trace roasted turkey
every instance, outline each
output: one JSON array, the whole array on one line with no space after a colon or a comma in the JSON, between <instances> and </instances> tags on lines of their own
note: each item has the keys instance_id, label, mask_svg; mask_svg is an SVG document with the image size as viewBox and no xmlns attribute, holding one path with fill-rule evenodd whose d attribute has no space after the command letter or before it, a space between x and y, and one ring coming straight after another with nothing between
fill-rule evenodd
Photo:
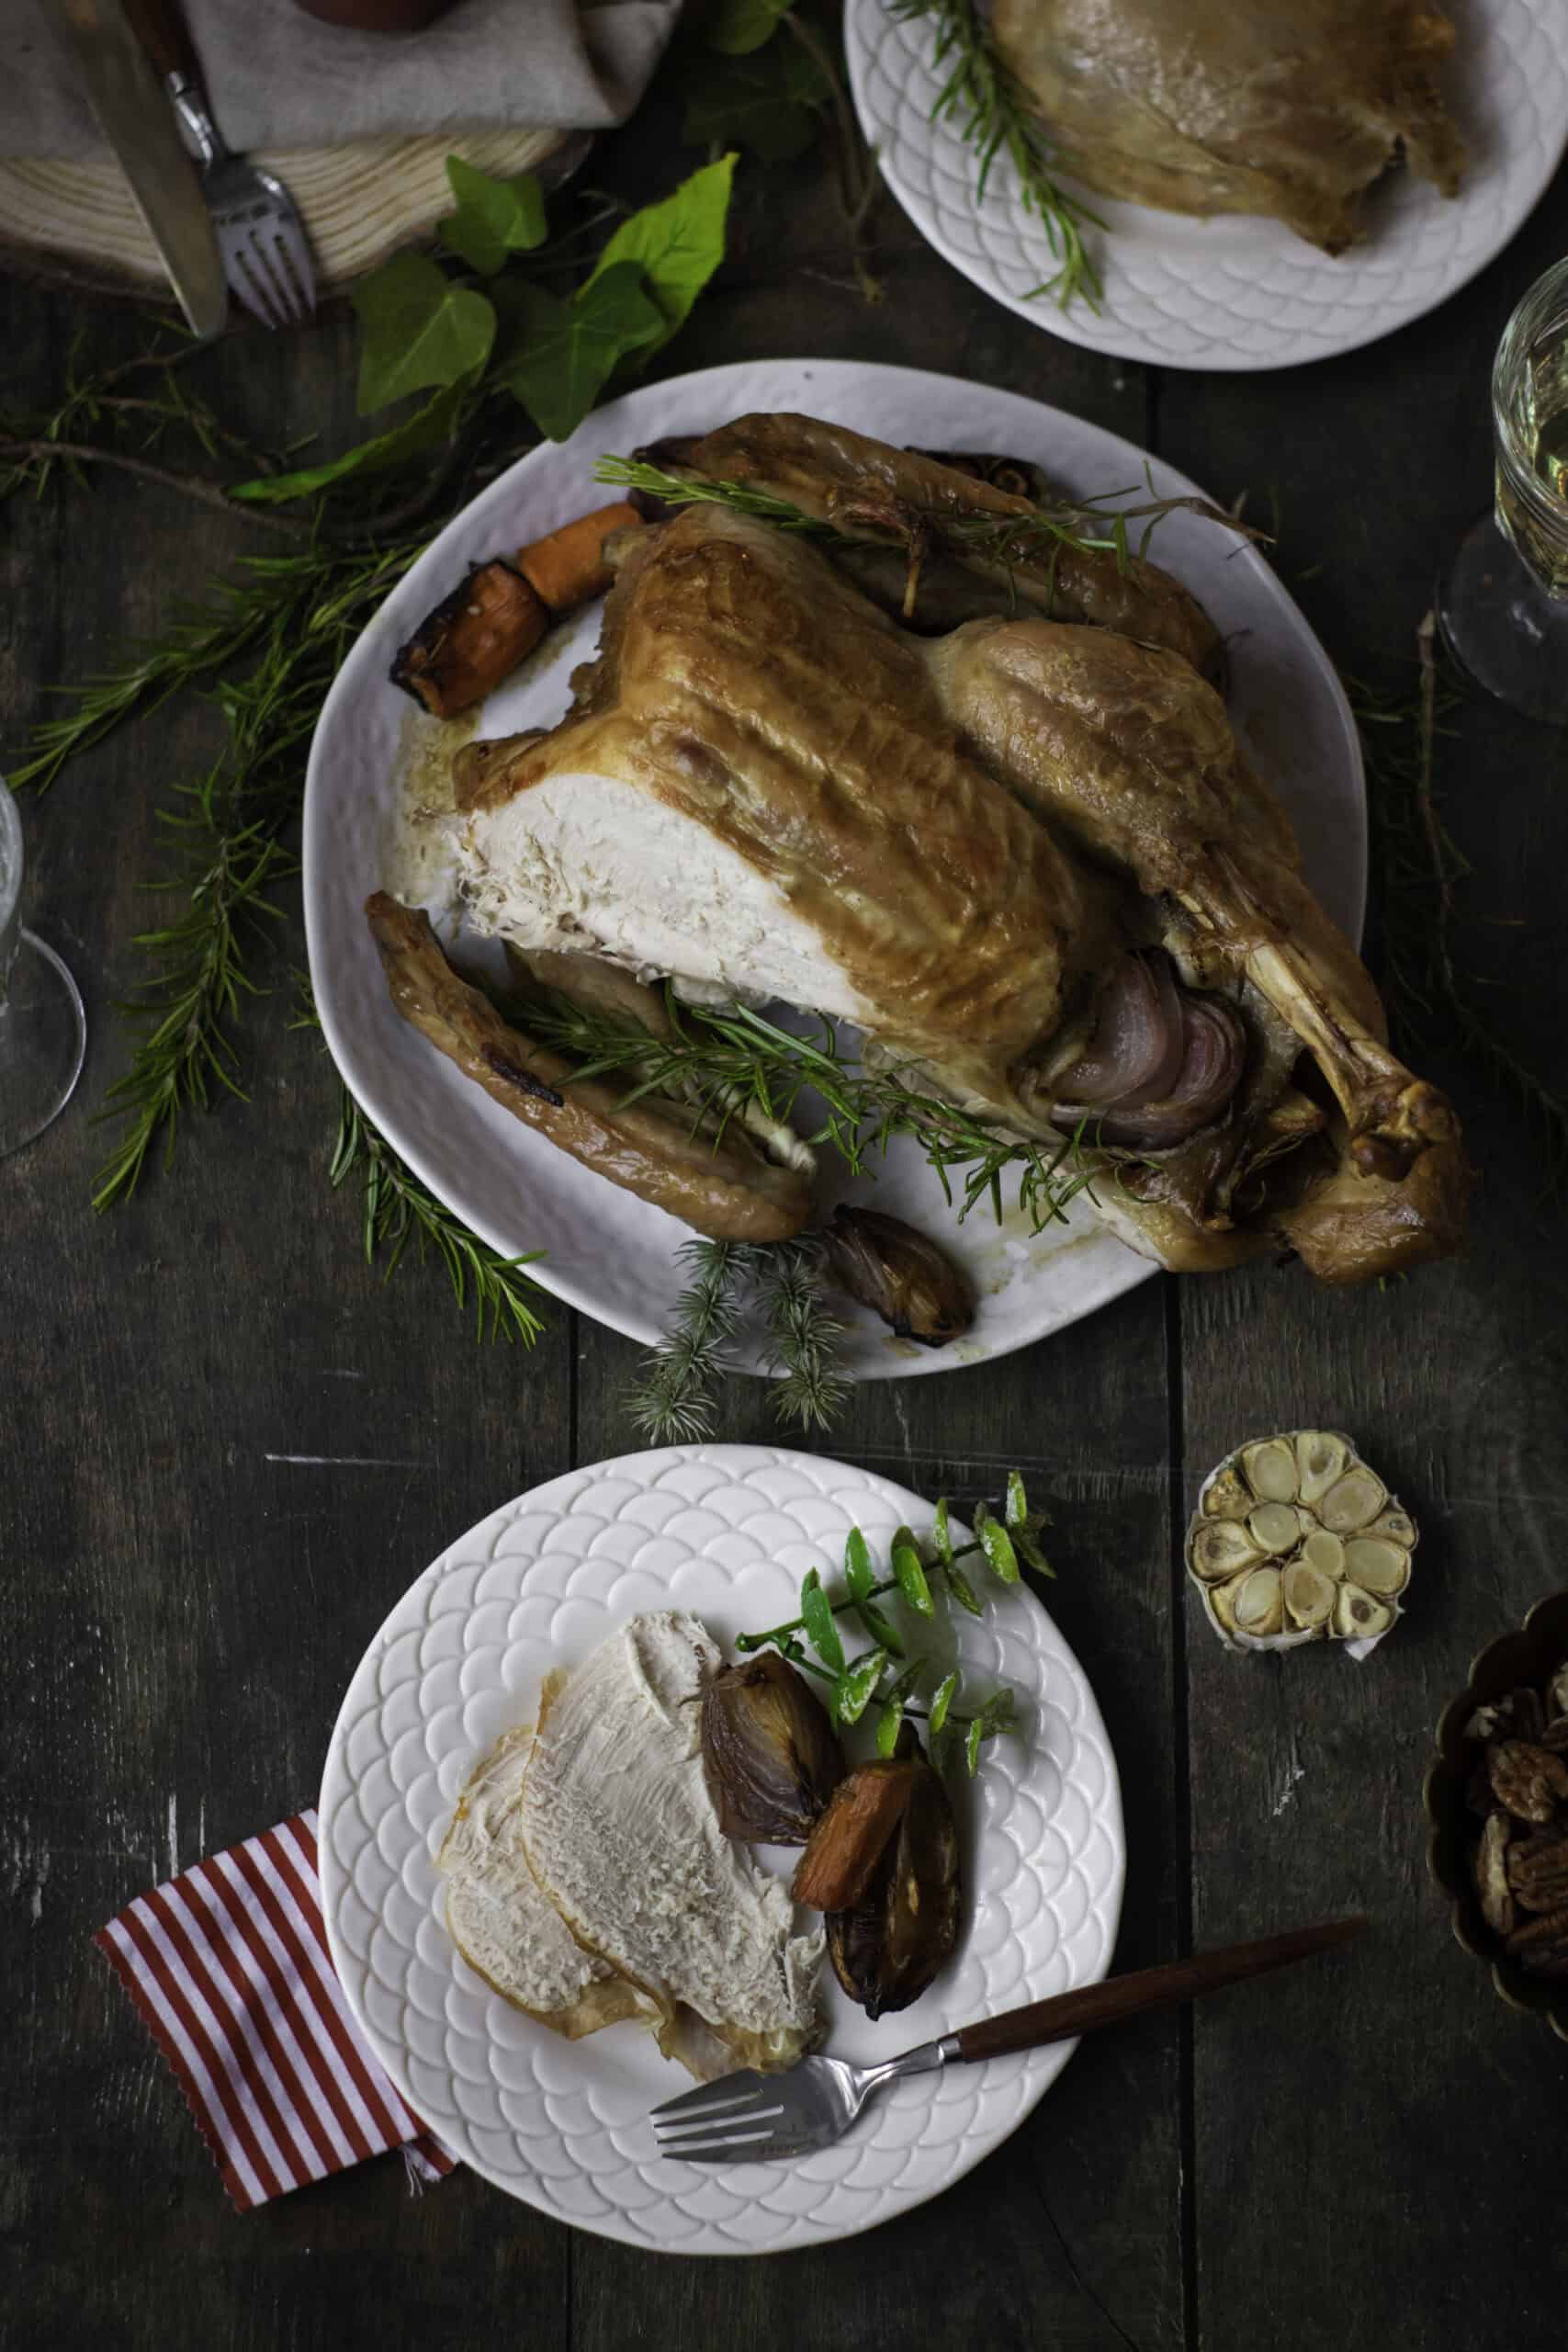
<instances>
[{"instance_id":1,"label":"roasted turkey","mask_svg":"<svg viewBox=\"0 0 1568 2352\"><path fill-rule=\"evenodd\" d=\"M1045 122L1061 164L1096 190L1133 201L1194 215L1233 212L1275 216L1308 242L1337 254L1358 236L1358 200L1402 150L1408 166L1451 197L1465 165L1463 140L1446 111L1435 68L1454 44L1454 27L1430 0L995 0L991 17L998 51Z\"/></svg>"},{"instance_id":2,"label":"roasted turkey","mask_svg":"<svg viewBox=\"0 0 1568 2352\"><path fill-rule=\"evenodd\" d=\"M924 636L885 609L818 543L719 505L694 505L631 537L607 602L598 659L576 675L573 710L548 734L468 745L457 763L468 921L536 964L672 978L681 993L715 1001L784 1000L859 1026L867 1060L1023 1139L1077 1137L1100 1213L1133 1246L1176 1270L1216 1269L1260 1252L1296 1252L1325 1281L1355 1281L1452 1250L1463 1233L1467 1169L1449 1103L1389 1051L1378 994L1352 948L1309 892L1287 819L1233 735L1220 695L1188 658L1206 644L1173 582L1122 579L1112 627L1048 617L1048 595L995 613L987 579L976 582L976 616ZM723 480L739 477L840 513L858 436L788 418L746 420L684 454ZM866 443L885 541L946 498L948 521L987 509L978 486L932 461ZM1154 639L1174 613L1185 649ZM1074 591L1080 615L1095 599L1093 580Z\"/></svg>"}]
</instances>

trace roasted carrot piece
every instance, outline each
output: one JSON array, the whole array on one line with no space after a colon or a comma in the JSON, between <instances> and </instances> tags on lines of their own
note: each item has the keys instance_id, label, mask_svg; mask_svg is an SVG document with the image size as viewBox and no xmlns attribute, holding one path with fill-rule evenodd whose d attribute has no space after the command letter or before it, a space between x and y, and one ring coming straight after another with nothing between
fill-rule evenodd
<instances>
[{"instance_id":1,"label":"roasted carrot piece","mask_svg":"<svg viewBox=\"0 0 1568 2352\"><path fill-rule=\"evenodd\" d=\"M452 718L483 698L532 650L548 628L551 616L529 582L510 563L497 559L473 569L465 582L432 611L398 654L390 673L392 682L412 695L427 711L441 718Z\"/></svg>"},{"instance_id":2,"label":"roasted carrot piece","mask_svg":"<svg viewBox=\"0 0 1568 2352\"><path fill-rule=\"evenodd\" d=\"M829 1912L851 1909L861 1898L909 1802L916 1769L908 1758L863 1762L841 1780L814 1826L794 1877L793 1891L797 1902Z\"/></svg>"},{"instance_id":3,"label":"roasted carrot piece","mask_svg":"<svg viewBox=\"0 0 1568 2352\"><path fill-rule=\"evenodd\" d=\"M606 592L614 574L603 553L605 540L621 530L640 526L642 519L636 507L625 503L608 505L564 526L519 551L514 560L518 568L553 614L569 611Z\"/></svg>"}]
</instances>

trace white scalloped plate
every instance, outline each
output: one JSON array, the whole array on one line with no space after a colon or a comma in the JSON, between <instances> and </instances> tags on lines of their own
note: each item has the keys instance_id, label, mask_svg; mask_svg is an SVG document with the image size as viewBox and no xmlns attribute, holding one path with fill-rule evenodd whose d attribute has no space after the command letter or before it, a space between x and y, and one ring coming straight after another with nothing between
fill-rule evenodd
<instances>
[{"instance_id":1,"label":"white scalloped plate","mask_svg":"<svg viewBox=\"0 0 1568 2352\"><path fill-rule=\"evenodd\" d=\"M562 1300L646 1345L665 1330L684 1278L678 1254L689 1229L560 1153L502 1110L395 1014L362 916L363 899L387 879L387 845L412 739L434 727L387 678L395 650L471 562L540 535L593 504L593 461L676 432L697 432L750 411L800 410L901 443L1005 451L1037 459L1080 494L1125 489L1141 499L1145 464L1157 495L1192 492L1190 480L1097 425L1013 394L922 372L848 363L783 360L720 368L641 389L591 415L570 442L534 450L455 517L367 628L328 695L310 752L304 819L304 892L310 972L324 1034L349 1090L408 1163L464 1221L506 1256L542 1250L536 1278ZM1230 716L1296 824L1310 880L1348 935L1359 938L1366 888L1366 818L1359 736L1333 667L1292 600L1256 550L1185 512L1162 523L1155 552L1202 601L1231 648ZM872 1175L856 1181L824 1166L818 1191L824 1208L845 1195L870 1201L931 1232L965 1268L980 1306L973 1332L940 1351L897 1340L865 1310L851 1309L844 1367L856 1379L900 1378L997 1357L1065 1327L1147 1277L1155 1269L1110 1236L1086 1206L1038 1236L1015 1210L998 1227L983 1208L960 1227L918 1147L902 1138ZM598 605L548 639L539 657L483 706L478 730L486 738L557 721L569 703L569 673L597 646ZM761 1349L742 1331L736 1353L744 1369L761 1370Z\"/></svg>"},{"instance_id":2,"label":"white scalloped plate","mask_svg":"<svg viewBox=\"0 0 1568 2352\"><path fill-rule=\"evenodd\" d=\"M885 1479L839 1463L773 1449L712 1445L650 1452L573 1472L503 1507L459 1539L425 1573L389 1615L354 1678L331 1740L320 1803L321 1879L332 1956L353 2011L392 2080L448 2147L494 2184L552 2216L635 2245L693 2254L761 2254L856 2234L931 2197L983 2159L1029 2114L1071 2054L1071 2043L895 2086L837 2148L793 2165L699 2168L660 2156L646 2120L650 2107L689 2081L630 2023L567 2043L503 2002L457 1956L443 1927L433 1858L474 1760L504 1729L528 1717L546 1669L579 1659L634 1612L673 1606L696 1611L720 1642L790 1613L802 1575L814 1563L837 1568L850 1525L859 1523L880 1555L897 1524L931 1525L931 1506ZM920 2002L874 2026L830 1984L830 2048L857 2061L886 2055L995 2011L1102 1977L1114 1947L1125 1864L1118 1778L1098 1708L1077 1661L1032 1596L992 1586L987 1614L956 1628L958 1659L983 1684L1006 1679L1019 1692L1024 1736L993 1742L974 1787L959 1792L967 1917L958 1959Z\"/></svg>"},{"instance_id":3,"label":"white scalloped plate","mask_svg":"<svg viewBox=\"0 0 1568 2352\"><path fill-rule=\"evenodd\" d=\"M1333 356L1374 341L1427 312L1469 281L1514 235L1547 187L1568 141L1568 10L1562 0L1460 0L1458 44L1446 75L1450 102L1471 143L1472 163L1458 198L1449 200L1402 169L1388 174L1368 200L1366 242L1333 260L1271 220L1233 215L1202 220L1085 193L1107 230L1089 232L1104 287L1099 312L1078 300L1064 312L1047 297L1027 299L1057 267L1042 230L1022 212L1014 167L998 155L981 203L975 203L976 158L952 122L930 119L942 82L931 67L932 28L928 20L895 21L879 0L848 0L845 43L857 112L890 189L931 245L978 287L1034 324L1084 346L1149 364L1218 370L1265 370Z\"/></svg>"}]
</instances>

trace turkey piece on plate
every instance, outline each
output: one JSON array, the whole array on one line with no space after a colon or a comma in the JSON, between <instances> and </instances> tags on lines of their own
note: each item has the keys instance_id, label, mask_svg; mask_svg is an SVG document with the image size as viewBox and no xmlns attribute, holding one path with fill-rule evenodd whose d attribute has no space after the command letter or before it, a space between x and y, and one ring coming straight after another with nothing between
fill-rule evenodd
<instances>
[{"instance_id":1,"label":"turkey piece on plate","mask_svg":"<svg viewBox=\"0 0 1568 2352\"><path fill-rule=\"evenodd\" d=\"M991 21L998 51L1044 122L1062 166L1105 195L1187 214L1246 213L1276 217L1304 240L1336 255L1359 235L1359 199L1398 155L1445 196L1455 195L1465 164L1464 141L1446 109L1437 70L1454 44L1454 26L1429 0L995 0Z\"/></svg>"},{"instance_id":2,"label":"turkey piece on plate","mask_svg":"<svg viewBox=\"0 0 1568 2352\"><path fill-rule=\"evenodd\" d=\"M1289 821L1232 735L1221 698L1180 653L1107 628L1050 620L1036 612L974 619L935 639L914 635L868 600L814 544L721 507L701 506L636 536L609 596L599 660L578 674L574 710L547 735L468 746L457 762L468 921L522 950L587 954L718 1001L781 999L859 1025L868 1056L1028 1140L1075 1136L1096 1174L1094 1205L1132 1245L1177 1270L1213 1269L1264 1251L1295 1250L1325 1280L1355 1281L1452 1250L1463 1231L1467 1170L1449 1104L1390 1052L1379 996L1358 957L1305 886Z\"/></svg>"}]
</instances>

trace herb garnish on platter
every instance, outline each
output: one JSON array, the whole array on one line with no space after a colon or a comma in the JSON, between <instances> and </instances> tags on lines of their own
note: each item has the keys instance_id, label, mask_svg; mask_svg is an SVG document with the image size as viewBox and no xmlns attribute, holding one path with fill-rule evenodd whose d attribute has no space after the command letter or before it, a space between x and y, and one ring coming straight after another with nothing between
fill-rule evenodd
<instances>
[{"instance_id":1,"label":"herb garnish on platter","mask_svg":"<svg viewBox=\"0 0 1568 2352\"><path fill-rule=\"evenodd\" d=\"M780 1624L739 1636L734 1646L742 1656L770 1647L827 1684L829 1708L836 1724L852 1725L874 1709L877 1753L891 1756L906 1715L926 1723L932 1762L941 1770L961 1754L974 1775L984 1742L1016 1728L1014 1695L1005 1685L975 1705L964 1701L958 1672L916 1645L919 1627L933 1623L940 1589L964 1612L981 1616L986 1603L960 1563L981 1560L1004 1587L1021 1582L1021 1563L1047 1577L1054 1575L1038 1542L1050 1515L1029 1505L1021 1476L1016 1469L1010 1476L1000 1519L981 1503L974 1512L975 1539L955 1546L951 1534L949 1503L941 1499L924 1545L907 1525L897 1529L889 1544L890 1573L878 1577L864 1534L854 1527L846 1542L843 1589L831 1592L814 1566L802 1581L799 1615ZM857 1616L874 1646L857 1653L847 1651L839 1619ZM886 1600L914 1619L913 1628L881 1605Z\"/></svg>"}]
</instances>

